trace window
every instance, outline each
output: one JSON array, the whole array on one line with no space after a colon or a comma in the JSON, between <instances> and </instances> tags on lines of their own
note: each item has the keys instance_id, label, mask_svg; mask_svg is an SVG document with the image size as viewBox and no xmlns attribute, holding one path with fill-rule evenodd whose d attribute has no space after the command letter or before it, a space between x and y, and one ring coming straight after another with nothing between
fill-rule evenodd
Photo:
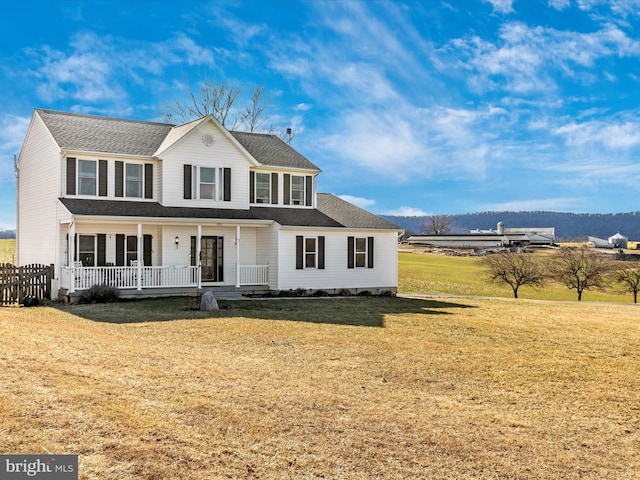
<instances>
[{"instance_id":1,"label":"window","mask_svg":"<svg viewBox=\"0 0 640 480\"><path fill-rule=\"evenodd\" d=\"M83 267L91 267L95 266L95 236L91 235L78 235L78 258L82 263Z\"/></svg>"},{"instance_id":2,"label":"window","mask_svg":"<svg viewBox=\"0 0 640 480\"><path fill-rule=\"evenodd\" d=\"M231 201L231 168L225 168L201 167L193 165L185 164L183 167L183 181L184 199L205 199L223 201Z\"/></svg>"},{"instance_id":3,"label":"window","mask_svg":"<svg viewBox=\"0 0 640 480\"><path fill-rule=\"evenodd\" d=\"M200 167L200 199L216 199L216 168L210 168Z\"/></svg>"},{"instance_id":4,"label":"window","mask_svg":"<svg viewBox=\"0 0 640 480\"><path fill-rule=\"evenodd\" d=\"M291 200L293 205L305 205L305 176L295 176L291 175Z\"/></svg>"},{"instance_id":5,"label":"window","mask_svg":"<svg viewBox=\"0 0 640 480\"><path fill-rule=\"evenodd\" d=\"M355 238L355 267L366 267L367 245L366 238Z\"/></svg>"},{"instance_id":6,"label":"window","mask_svg":"<svg viewBox=\"0 0 640 480\"><path fill-rule=\"evenodd\" d=\"M125 251L126 258L126 266L130 266L132 261L137 260L137 236L126 236L126 253Z\"/></svg>"},{"instance_id":7,"label":"window","mask_svg":"<svg viewBox=\"0 0 640 480\"><path fill-rule=\"evenodd\" d=\"M96 161L84 160L78 160L78 195L96 195L96 184L97 176Z\"/></svg>"},{"instance_id":8,"label":"window","mask_svg":"<svg viewBox=\"0 0 640 480\"><path fill-rule=\"evenodd\" d=\"M348 268L373 268L374 264L374 237L348 237Z\"/></svg>"},{"instance_id":9,"label":"window","mask_svg":"<svg viewBox=\"0 0 640 480\"><path fill-rule=\"evenodd\" d=\"M316 238L305 238L304 259L305 257L305 268L316 268Z\"/></svg>"},{"instance_id":10,"label":"window","mask_svg":"<svg viewBox=\"0 0 640 480\"><path fill-rule=\"evenodd\" d=\"M324 253L325 247L325 236L311 237L296 236L296 269L302 269L311 268L324 269L325 267Z\"/></svg>"},{"instance_id":11,"label":"window","mask_svg":"<svg viewBox=\"0 0 640 480\"><path fill-rule=\"evenodd\" d=\"M126 163L126 197L133 197L142 198L143 192L143 165L139 164L134 164Z\"/></svg>"},{"instance_id":12,"label":"window","mask_svg":"<svg viewBox=\"0 0 640 480\"><path fill-rule=\"evenodd\" d=\"M271 193L270 189L271 183L271 175L267 173L255 173L255 203L270 203Z\"/></svg>"}]
</instances>

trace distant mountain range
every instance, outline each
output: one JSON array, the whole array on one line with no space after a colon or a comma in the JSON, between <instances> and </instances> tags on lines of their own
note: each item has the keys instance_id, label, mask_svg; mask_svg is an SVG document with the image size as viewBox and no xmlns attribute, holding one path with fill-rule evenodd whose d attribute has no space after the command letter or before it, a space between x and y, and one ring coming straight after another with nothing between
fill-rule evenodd
<instances>
[{"instance_id":1,"label":"distant mountain range","mask_svg":"<svg viewBox=\"0 0 640 480\"><path fill-rule=\"evenodd\" d=\"M633 241L640 241L640 212L609 214L581 214L536 211L532 212L486 212L456 215L449 215L451 229L450 233L467 233L474 228L483 230L496 229L498 222L502 222L506 228L518 228L555 227L556 241L565 240L586 241L588 236L607 238L619 232ZM431 216L415 217L380 215L386 219L406 230L418 234L424 232L424 225L430 221Z\"/></svg>"},{"instance_id":2,"label":"distant mountain range","mask_svg":"<svg viewBox=\"0 0 640 480\"><path fill-rule=\"evenodd\" d=\"M16 237L16 231L14 230L0 230L0 239L15 239Z\"/></svg>"}]
</instances>

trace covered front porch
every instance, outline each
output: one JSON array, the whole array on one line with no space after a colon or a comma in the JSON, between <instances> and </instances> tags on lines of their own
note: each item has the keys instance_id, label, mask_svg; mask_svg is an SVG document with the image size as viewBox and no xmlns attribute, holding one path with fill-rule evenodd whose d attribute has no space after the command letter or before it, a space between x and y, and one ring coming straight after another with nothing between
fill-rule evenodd
<instances>
[{"instance_id":1,"label":"covered front porch","mask_svg":"<svg viewBox=\"0 0 640 480\"><path fill-rule=\"evenodd\" d=\"M230 287L237 289L252 287L267 289L270 282L270 260L264 247L271 235L268 222L248 222L244 224L231 224L219 221L194 224L183 222L167 225L152 219L142 222L106 222L103 217L98 223L93 219L75 217L65 223L61 223L60 234L64 265L60 267L58 274L60 290L70 296L96 285L107 285L136 296L161 296L167 294L187 294L209 288Z\"/></svg>"}]
</instances>

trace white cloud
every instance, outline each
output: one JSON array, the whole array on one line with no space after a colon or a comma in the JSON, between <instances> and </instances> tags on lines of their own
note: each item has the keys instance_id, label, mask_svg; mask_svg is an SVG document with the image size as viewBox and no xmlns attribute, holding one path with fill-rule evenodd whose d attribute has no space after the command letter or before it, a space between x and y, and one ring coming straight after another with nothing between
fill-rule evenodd
<instances>
[{"instance_id":1,"label":"white cloud","mask_svg":"<svg viewBox=\"0 0 640 480\"><path fill-rule=\"evenodd\" d=\"M20 152L30 121L30 117L23 117L7 114L0 116L0 189L10 188L13 189L15 185L14 168L13 158L19 156Z\"/></svg>"},{"instance_id":2,"label":"white cloud","mask_svg":"<svg viewBox=\"0 0 640 480\"><path fill-rule=\"evenodd\" d=\"M640 147L640 124L636 121L626 121L616 123L612 121L592 121L583 123L570 123L554 129L554 133L564 138L567 145L571 147L583 147L590 144L596 144L608 149L627 149L635 147Z\"/></svg>"},{"instance_id":3,"label":"white cloud","mask_svg":"<svg viewBox=\"0 0 640 480\"><path fill-rule=\"evenodd\" d=\"M536 92L550 93L556 90L557 85L553 75L558 74L582 83L593 83L599 75L606 76L606 72L597 74L589 70L598 59L623 56L631 57L640 56L640 42L631 38L622 30L611 23L605 23L600 30L588 33L564 31L538 26L533 27L519 22L511 22L503 25L499 32L499 41L493 42L475 36L451 40L449 45L440 52L440 56L436 64L443 71L455 68L465 73L469 85L478 92L501 89L520 94L528 94ZM451 60L446 60L446 55L451 55Z\"/></svg>"},{"instance_id":4,"label":"white cloud","mask_svg":"<svg viewBox=\"0 0 640 480\"><path fill-rule=\"evenodd\" d=\"M213 52L200 46L191 38L183 34L179 34L165 41L153 43L143 43L126 39L107 36L101 37L93 33L82 32L73 36L66 51L57 50L45 45L39 50L28 50L35 65L28 72L38 79L37 92L42 99L48 102L64 99L71 99L86 105L107 102L118 104L127 104L127 83L131 81L141 85L157 82L152 76L161 76L169 66L183 64L190 67L199 66L211 66L214 62Z\"/></svg>"},{"instance_id":5,"label":"white cloud","mask_svg":"<svg viewBox=\"0 0 640 480\"><path fill-rule=\"evenodd\" d=\"M570 0L549 0L549 5L557 10L563 10L570 7Z\"/></svg>"},{"instance_id":6,"label":"white cloud","mask_svg":"<svg viewBox=\"0 0 640 480\"><path fill-rule=\"evenodd\" d=\"M493 11L498 13L505 14L510 13L514 11L512 6L513 0L485 0L492 4L493 8Z\"/></svg>"},{"instance_id":7,"label":"white cloud","mask_svg":"<svg viewBox=\"0 0 640 480\"><path fill-rule=\"evenodd\" d=\"M362 198L364 197L358 197L350 195L336 195L340 198L348 202L360 207L360 208L367 209L375 205L376 201L372 199Z\"/></svg>"},{"instance_id":8,"label":"white cloud","mask_svg":"<svg viewBox=\"0 0 640 480\"><path fill-rule=\"evenodd\" d=\"M393 210L387 211L383 213L384 215L401 216L413 217L414 216L432 216L432 214L425 211L419 208L412 207L406 206L402 206Z\"/></svg>"}]
</instances>

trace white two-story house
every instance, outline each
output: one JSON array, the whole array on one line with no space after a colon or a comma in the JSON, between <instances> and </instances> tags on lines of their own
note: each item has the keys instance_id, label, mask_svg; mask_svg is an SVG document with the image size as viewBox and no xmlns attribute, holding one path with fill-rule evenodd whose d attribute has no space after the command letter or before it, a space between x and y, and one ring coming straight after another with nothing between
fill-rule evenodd
<instances>
[{"instance_id":1,"label":"white two-story house","mask_svg":"<svg viewBox=\"0 0 640 480\"><path fill-rule=\"evenodd\" d=\"M278 291L302 289L312 291L369 290L373 293L397 291L397 235L400 228L333 195L316 192L316 180L321 169L274 135L227 131L212 115L181 125L174 125L35 109L17 164L17 252L19 264L53 264L58 291L71 297L95 284L108 284L120 289L122 295L162 295L187 293L213 287L252 288Z\"/></svg>"}]
</instances>

